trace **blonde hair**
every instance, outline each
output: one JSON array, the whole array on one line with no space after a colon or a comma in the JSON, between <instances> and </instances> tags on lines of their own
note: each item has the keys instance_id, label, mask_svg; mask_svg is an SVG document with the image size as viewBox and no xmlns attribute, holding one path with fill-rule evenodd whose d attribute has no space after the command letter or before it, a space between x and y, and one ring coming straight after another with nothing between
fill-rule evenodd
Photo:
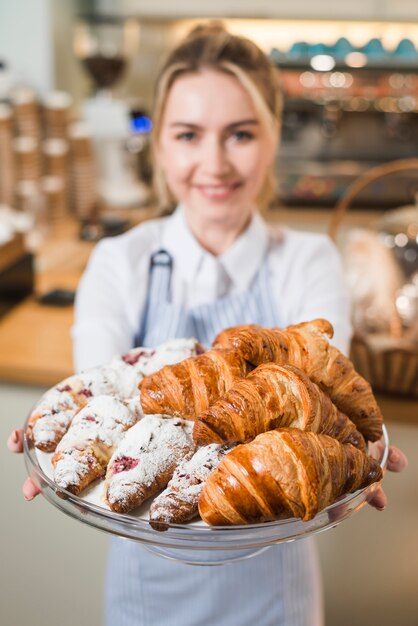
<instances>
[{"instance_id":1,"label":"blonde hair","mask_svg":"<svg viewBox=\"0 0 418 626\"><path fill-rule=\"evenodd\" d=\"M211 68L234 76L249 94L262 123L278 138L282 109L282 98L274 68L257 45L244 37L233 35L226 31L221 22L212 22L195 27L189 34L170 54L165 63L157 80L154 97L153 118L153 137L152 146L155 157L155 147L160 134L164 110L169 92L176 79L182 74L198 72L204 68ZM164 209L172 207L175 201L170 192L158 159L154 157L154 187L160 206ZM273 163L264 182L262 191L257 199L258 204L261 208L267 206L275 192L276 186L275 169Z\"/></svg>"}]
</instances>

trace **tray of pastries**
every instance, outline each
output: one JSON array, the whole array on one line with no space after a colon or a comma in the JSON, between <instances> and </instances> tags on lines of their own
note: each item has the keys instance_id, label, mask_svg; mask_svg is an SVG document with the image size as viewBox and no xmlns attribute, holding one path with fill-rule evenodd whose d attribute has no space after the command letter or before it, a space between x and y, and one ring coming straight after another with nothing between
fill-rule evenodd
<instances>
[{"instance_id":1,"label":"tray of pastries","mask_svg":"<svg viewBox=\"0 0 418 626\"><path fill-rule=\"evenodd\" d=\"M388 452L388 438L380 410L368 383L356 372L350 360L329 342L333 332L331 324L321 319L283 328L268 329L250 325L229 328L220 333L207 351L194 339L174 339L154 348L135 348L102 367L71 376L46 392L28 416L25 426L25 458L29 473L50 502L69 515L102 530L143 543L156 553L187 562L222 562L251 556L274 544L300 538L338 524L364 505L382 479Z\"/></svg>"}]
</instances>

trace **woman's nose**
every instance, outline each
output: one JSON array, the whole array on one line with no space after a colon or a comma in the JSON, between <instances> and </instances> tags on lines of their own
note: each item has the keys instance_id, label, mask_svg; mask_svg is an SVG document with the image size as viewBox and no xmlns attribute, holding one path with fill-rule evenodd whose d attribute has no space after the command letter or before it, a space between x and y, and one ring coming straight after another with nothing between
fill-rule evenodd
<instances>
[{"instance_id":1,"label":"woman's nose","mask_svg":"<svg viewBox=\"0 0 418 626\"><path fill-rule=\"evenodd\" d=\"M217 139L210 139L205 144L201 154L203 171L208 175L220 177L227 175L231 172L232 166L227 153L226 148L221 140Z\"/></svg>"}]
</instances>

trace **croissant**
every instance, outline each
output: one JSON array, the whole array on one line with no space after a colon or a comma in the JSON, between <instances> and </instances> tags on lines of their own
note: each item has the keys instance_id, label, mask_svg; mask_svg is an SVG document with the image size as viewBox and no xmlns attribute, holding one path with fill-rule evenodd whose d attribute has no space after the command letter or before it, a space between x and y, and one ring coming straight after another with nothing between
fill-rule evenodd
<instances>
[{"instance_id":1,"label":"croissant","mask_svg":"<svg viewBox=\"0 0 418 626\"><path fill-rule=\"evenodd\" d=\"M75 416L68 430L59 443L51 460L54 470L54 481L60 487L77 495L96 479L105 475L107 464L114 450L121 440L126 430L134 425L141 416L139 405L123 401L111 396L102 395L92 398Z\"/></svg>"},{"instance_id":2,"label":"croissant","mask_svg":"<svg viewBox=\"0 0 418 626\"><path fill-rule=\"evenodd\" d=\"M330 396L335 405L355 423L358 429L367 439L374 441L380 438L382 433L382 415L368 382L355 371L352 362L337 349L329 344L329 339L333 334L333 327L327 320L319 319L281 329L265 329L253 325L233 327L222 332L215 338L214 347L222 349L233 348L239 351L244 358L256 366L262 363L273 362L280 365L291 364L301 369Z\"/></svg>"},{"instance_id":3,"label":"croissant","mask_svg":"<svg viewBox=\"0 0 418 626\"><path fill-rule=\"evenodd\" d=\"M158 413L177 416L187 419L192 419L208 407L229 389L237 378L245 376L253 367L235 350L210 350L198 356L188 358L177 364L164 367L155 373L143 379L139 384L142 408L145 414L154 414Z\"/></svg>"},{"instance_id":4,"label":"croissant","mask_svg":"<svg viewBox=\"0 0 418 626\"><path fill-rule=\"evenodd\" d=\"M127 432L124 438L112 456L107 469L105 489L106 493L106 500L111 510L120 513L125 513L133 509L165 487L172 476L177 465L183 458L190 458L194 452L195 448L191 432L192 426L191 422L176 418L165 418L159 415L147 415L131 428Z\"/></svg>"},{"instance_id":5,"label":"croissant","mask_svg":"<svg viewBox=\"0 0 418 626\"><path fill-rule=\"evenodd\" d=\"M224 455L230 450L229 446L213 444L201 447L197 450L191 459L185 459L180 462L165 490L153 500L150 509L150 525L156 530L165 531L171 523L179 524L190 520L198 515L198 499L206 481L210 474L219 464Z\"/></svg>"},{"instance_id":6,"label":"croissant","mask_svg":"<svg viewBox=\"0 0 418 626\"><path fill-rule=\"evenodd\" d=\"M280 366L273 363L257 366L246 378L239 380L216 402L196 418L193 435L196 443L201 446L210 443L243 443L251 440L258 434L280 427L291 427L328 434L345 443L350 443L365 451L365 441L351 420L337 409L328 396L315 385L304 372L292 366Z\"/></svg>"},{"instance_id":7,"label":"croissant","mask_svg":"<svg viewBox=\"0 0 418 626\"><path fill-rule=\"evenodd\" d=\"M254 523L294 517L309 520L341 496L381 480L382 470L376 461L350 444L342 444L335 439L326 435L286 428L273 430L259 435L250 443L240 445L225 456L218 467L209 477L199 499L199 512L203 520L211 525L225 525Z\"/></svg>"}]
</instances>

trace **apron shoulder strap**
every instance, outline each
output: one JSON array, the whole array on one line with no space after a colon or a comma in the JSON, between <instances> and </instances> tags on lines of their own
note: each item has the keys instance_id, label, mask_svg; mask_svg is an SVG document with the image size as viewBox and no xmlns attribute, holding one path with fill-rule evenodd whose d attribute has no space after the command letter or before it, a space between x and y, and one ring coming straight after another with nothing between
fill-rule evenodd
<instances>
[{"instance_id":1,"label":"apron shoulder strap","mask_svg":"<svg viewBox=\"0 0 418 626\"><path fill-rule=\"evenodd\" d=\"M154 267L160 266L165 267L169 267L171 271L173 261L171 255L167 251L163 249L159 249L159 250L152 254L150 258L150 271L151 273Z\"/></svg>"},{"instance_id":2,"label":"apron shoulder strap","mask_svg":"<svg viewBox=\"0 0 418 626\"><path fill-rule=\"evenodd\" d=\"M148 325L148 321L152 316L152 311L156 308L164 301L169 301L171 288L171 277L173 264L173 260L170 254L164 249L160 249L151 255L149 269L147 294L139 331L135 339L135 346L142 345L144 334Z\"/></svg>"}]
</instances>

